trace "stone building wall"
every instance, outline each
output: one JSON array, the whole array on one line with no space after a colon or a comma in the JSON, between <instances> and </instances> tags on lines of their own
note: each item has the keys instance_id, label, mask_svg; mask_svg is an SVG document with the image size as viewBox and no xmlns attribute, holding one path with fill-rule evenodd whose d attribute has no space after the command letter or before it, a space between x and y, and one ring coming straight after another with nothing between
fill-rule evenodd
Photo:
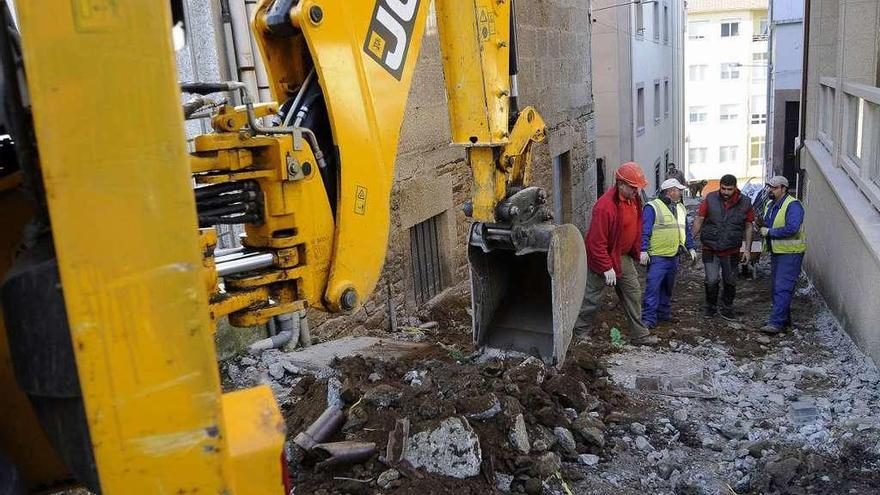
<instances>
[{"instance_id":1,"label":"stone building wall","mask_svg":"<svg viewBox=\"0 0 880 495\"><path fill-rule=\"evenodd\" d=\"M466 251L469 222L461 207L470 197L471 178L463 150L449 146L450 135L438 36L432 12L418 61L400 137L395 183L392 196L389 248L382 277L376 291L363 308L349 316L337 316L320 326L317 333L330 336L346 333L369 333L390 328L388 305L389 290L396 319L403 324L420 309L415 294L411 248L411 227L438 215L438 229L444 287L465 284L468 278ZM563 218L584 231L589 221L590 209L596 198L595 146L591 73L589 3L582 0L553 0L541 2L519 2L517 14L519 25L520 106L533 105L544 118L548 128L548 140L535 148L532 183L545 189L551 202L555 201L552 164L554 157L567 154L562 161ZM312 318L318 324L324 317L315 314Z\"/></svg>"}]
</instances>

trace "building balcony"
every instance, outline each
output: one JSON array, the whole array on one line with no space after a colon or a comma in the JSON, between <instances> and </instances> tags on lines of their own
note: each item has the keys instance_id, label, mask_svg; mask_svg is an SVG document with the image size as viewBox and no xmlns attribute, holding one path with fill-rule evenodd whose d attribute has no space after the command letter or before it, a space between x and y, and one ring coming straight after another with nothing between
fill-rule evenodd
<instances>
[{"instance_id":1,"label":"building balcony","mask_svg":"<svg viewBox=\"0 0 880 495\"><path fill-rule=\"evenodd\" d=\"M754 42L758 42L767 41L769 37L769 35L765 34L757 34L752 36L752 41Z\"/></svg>"},{"instance_id":2,"label":"building balcony","mask_svg":"<svg viewBox=\"0 0 880 495\"><path fill-rule=\"evenodd\" d=\"M819 108L817 135L819 141L834 159L836 165L845 172L876 209L880 211L880 88L861 84L845 82L839 85L837 78L823 77L820 81Z\"/></svg>"}]
</instances>

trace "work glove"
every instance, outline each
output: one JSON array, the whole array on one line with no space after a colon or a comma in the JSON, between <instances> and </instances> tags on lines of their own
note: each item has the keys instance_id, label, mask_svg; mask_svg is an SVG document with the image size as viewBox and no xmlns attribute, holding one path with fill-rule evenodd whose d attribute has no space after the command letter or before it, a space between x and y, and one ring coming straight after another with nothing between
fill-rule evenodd
<instances>
[{"instance_id":1,"label":"work glove","mask_svg":"<svg viewBox=\"0 0 880 495\"><path fill-rule=\"evenodd\" d=\"M762 237L767 237L770 229L766 227L761 227L760 229L760 233Z\"/></svg>"},{"instance_id":2,"label":"work glove","mask_svg":"<svg viewBox=\"0 0 880 495\"><path fill-rule=\"evenodd\" d=\"M647 266L650 262L650 257L647 252L641 252L640 257L640 264L644 266Z\"/></svg>"},{"instance_id":3,"label":"work glove","mask_svg":"<svg viewBox=\"0 0 880 495\"><path fill-rule=\"evenodd\" d=\"M695 249L690 249L689 252L690 257L692 262L696 262L697 257L697 253Z\"/></svg>"},{"instance_id":4,"label":"work glove","mask_svg":"<svg viewBox=\"0 0 880 495\"><path fill-rule=\"evenodd\" d=\"M607 287L608 286L615 286L617 281L615 270L613 268L603 273L604 274Z\"/></svg>"}]
</instances>

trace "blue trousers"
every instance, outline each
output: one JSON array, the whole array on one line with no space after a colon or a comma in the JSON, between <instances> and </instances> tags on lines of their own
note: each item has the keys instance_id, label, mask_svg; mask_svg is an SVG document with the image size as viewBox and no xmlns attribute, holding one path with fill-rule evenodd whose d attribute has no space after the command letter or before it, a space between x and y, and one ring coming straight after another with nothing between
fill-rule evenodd
<instances>
[{"instance_id":1,"label":"blue trousers","mask_svg":"<svg viewBox=\"0 0 880 495\"><path fill-rule=\"evenodd\" d=\"M791 324L790 308L796 284L800 274L804 255L805 254L771 254L772 309L768 323L781 328Z\"/></svg>"},{"instance_id":2,"label":"blue trousers","mask_svg":"<svg viewBox=\"0 0 880 495\"><path fill-rule=\"evenodd\" d=\"M643 300L641 319L644 325L651 327L656 326L659 320L669 320L671 316L671 299L678 267L678 260L677 256L668 257L652 256L647 269L646 284Z\"/></svg>"}]
</instances>

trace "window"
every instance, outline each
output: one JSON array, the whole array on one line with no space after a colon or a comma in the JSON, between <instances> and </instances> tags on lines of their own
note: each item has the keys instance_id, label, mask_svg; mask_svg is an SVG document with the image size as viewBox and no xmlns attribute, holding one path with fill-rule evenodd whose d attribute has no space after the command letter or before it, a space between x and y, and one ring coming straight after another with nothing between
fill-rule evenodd
<instances>
[{"instance_id":1,"label":"window","mask_svg":"<svg viewBox=\"0 0 880 495\"><path fill-rule=\"evenodd\" d=\"M644 36L645 27L644 24L644 7L640 2L636 4L636 34L639 36Z\"/></svg>"},{"instance_id":2,"label":"window","mask_svg":"<svg viewBox=\"0 0 880 495\"><path fill-rule=\"evenodd\" d=\"M654 118L655 124L660 122L661 99L660 86L660 82L655 80L654 87L654 102L653 100Z\"/></svg>"},{"instance_id":3,"label":"window","mask_svg":"<svg viewBox=\"0 0 880 495\"><path fill-rule=\"evenodd\" d=\"M764 35L769 35L769 26L768 19L764 18L765 19L760 19L759 24L759 33L757 34Z\"/></svg>"},{"instance_id":4,"label":"window","mask_svg":"<svg viewBox=\"0 0 880 495\"><path fill-rule=\"evenodd\" d=\"M719 149L719 162L723 163L736 161L737 159L738 146L721 146Z\"/></svg>"},{"instance_id":5,"label":"window","mask_svg":"<svg viewBox=\"0 0 880 495\"><path fill-rule=\"evenodd\" d=\"M707 148L703 147L698 147L696 148L689 148L688 157L688 164L703 164L706 162Z\"/></svg>"},{"instance_id":6,"label":"window","mask_svg":"<svg viewBox=\"0 0 880 495\"><path fill-rule=\"evenodd\" d=\"M688 23L688 40L700 40L704 39L708 36L710 25L709 21L694 21Z\"/></svg>"},{"instance_id":7,"label":"window","mask_svg":"<svg viewBox=\"0 0 880 495\"><path fill-rule=\"evenodd\" d=\"M726 20L721 22L721 37L735 37L739 35L739 20Z\"/></svg>"},{"instance_id":8,"label":"window","mask_svg":"<svg viewBox=\"0 0 880 495\"><path fill-rule=\"evenodd\" d=\"M552 161L552 168L554 188L554 196L553 201L555 221L560 224L566 223L570 223L572 218L571 202L571 152L567 151L554 157Z\"/></svg>"},{"instance_id":9,"label":"window","mask_svg":"<svg viewBox=\"0 0 880 495\"><path fill-rule=\"evenodd\" d=\"M653 36L655 40L659 40L660 36L660 16L659 5L657 0L655 0L653 4Z\"/></svg>"},{"instance_id":10,"label":"window","mask_svg":"<svg viewBox=\"0 0 880 495\"><path fill-rule=\"evenodd\" d=\"M767 74L768 68L767 66L768 56L767 52L752 53L752 82L763 81L767 80Z\"/></svg>"},{"instance_id":11,"label":"window","mask_svg":"<svg viewBox=\"0 0 880 495\"><path fill-rule=\"evenodd\" d=\"M658 156L654 164L655 182L655 188L659 193L659 187L661 183L661 160Z\"/></svg>"},{"instance_id":12,"label":"window","mask_svg":"<svg viewBox=\"0 0 880 495\"><path fill-rule=\"evenodd\" d=\"M645 129L645 104L644 87L637 87L637 134L640 135L644 133Z\"/></svg>"},{"instance_id":13,"label":"window","mask_svg":"<svg viewBox=\"0 0 880 495\"><path fill-rule=\"evenodd\" d=\"M708 65L690 65L689 68L689 81L701 81L705 80Z\"/></svg>"},{"instance_id":14,"label":"window","mask_svg":"<svg viewBox=\"0 0 880 495\"><path fill-rule=\"evenodd\" d=\"M737 63L721 63L721 80L728 80L739 79L740 75L740 70L741 64Z\"/></svg>"},{"instance_id":15,"label":"window","mask_svg":"<svg viewBox=\"0 0 880 495\"><path fill-rule=\"evenodd\" d=\"M719 117L720 121L725 122L734 121L738 119L739 108L738 105L732 104L725 105L720 105L720 115Z\"/></svg>"},{"instance_id":16,"label":"window","mask_svg":"<svg viewBox=\"0 0 880 495\"><path fill-rule=\"evenodd\" d=\"M750 166L764 166L765 146L765 139L764 135L759 137L750 137Z\"/></svg>"},{"instance_id":17,"label":"window","mask_svg":"<svg viewBox=\"0 0 880 495\"><path fill-rule=\"evenodd\" d=\"M689 107L689 123L703 123L708 120L708 116L707 107L701 106Z\"/></svg>"},{"instance_id":18,"label":"window","mask_svg":"<svg viewBox=\"0 0 880 495\"><path fill-rule=\"evenodd\" d=\"M433 217L410 228L410 241L414 294L417 304L424 304L445 288L443 281L442 266L442 253L438 236L441 214Z\"/></svg>"},{"instance_id":19,"label":"window","mask_svg":"<svg viewBox=\"0 0 880 495\"><path fill-rule=\"evenodd\" d=\"M667 78L664 82L664 116L668 117L670 109L670 83Z\"/></svg>"},{"instance_id":20,"label":"window","mask_svg":"<svg viewBox=\"0 0 880 495\"><path fill-rule=\"evenodd\" d=\"M663 10L663 14L664 36L664 42L667 43L669 42L669 7L666 5L664 5Z\"/></svg>"},{"instance_id":21,"label":"window","mask_svg":"<svg viewBox=\"0 0 880 495\"><path fill-rule=\"evenodd\" d=\"M753 96L751 100L750 115L750 124L765 124L767 121L767 100L766 95L760 95L756 96Z\"/></svg>"}]
</instances>

